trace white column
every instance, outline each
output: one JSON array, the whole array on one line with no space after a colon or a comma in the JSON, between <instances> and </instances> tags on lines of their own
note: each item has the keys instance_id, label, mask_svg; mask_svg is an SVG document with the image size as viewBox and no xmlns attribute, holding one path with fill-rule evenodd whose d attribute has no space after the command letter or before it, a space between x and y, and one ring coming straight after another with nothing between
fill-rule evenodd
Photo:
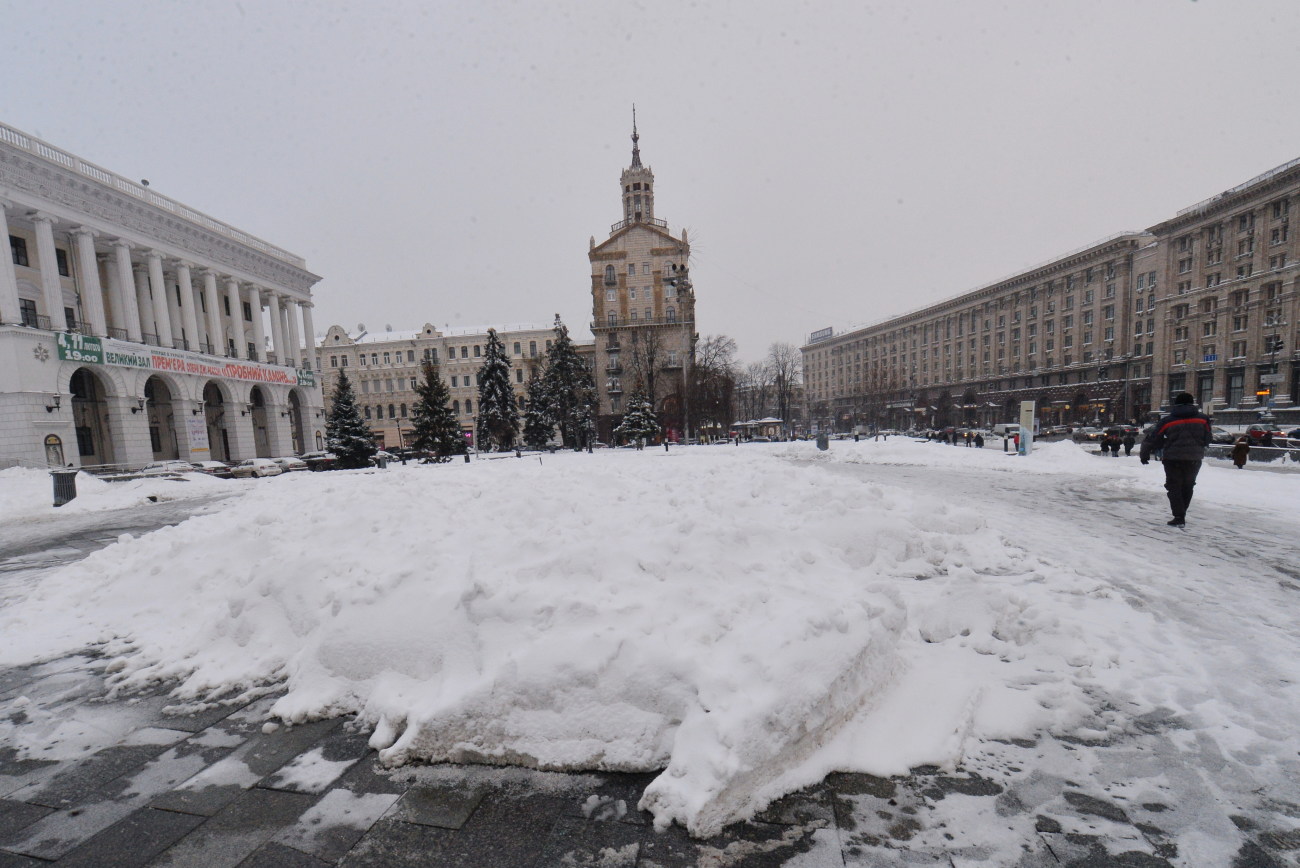
<instances>
[{"instance_id":1,"label":"white column","mask_svg":"<svg viewBox=\"0 0 1300 868\"><path fill-rule=\"evenodd\" d=\"M298 332L298 318L295 311L298 303L294 299L286 298L286 316L288 328L288 341L291 351L291 358L282 362L282 364L292 364L293 367L298 368L302 366L302 346Z\"/></svg>"},{"instance_id":2,"label":"white column","mask_svg":"<svg viewBox=\"0 0 1300 868\"><path fill-rule=\"evenodd\" d=\"M147 255L149 283L152 296L155 325L160 345L168 350L174 348L174 338L171 319L171 311L162 263L162 254L152 249Z\"/></svg>"},{"instance_id":3,"label":"white column","mask_svg":"<svg viewBox=\"0 0 1300 868\"><path fill-rule=\"evenodd\" d=\"M125 318L120 289L120 281L116 264L110 254L97 254L97 262L103 264L107 285L108 307L106 314L108 318L107 330L111 337L113 329L121 330L125 328Z\"/></svg>"},{"instance_id":4,"label":"white column","mask_svg":"<svg viewBox=\"0 0 1300 868\"><path fill-rule=\"evenodd\" d=\"M187 349L197 352L200 347L201 339L196 315L194 289L190 264L182 261L177 264L177 278L180 289L182 322L188 344Z\"/></svg>"},{"instance_id":5,"label":"white column","mask_svg":"<svg viewBox=\"0 0 1300 868\"><path fill-rule=\"evenodd\" d=\"M243 323L241 294L238 281L233 278L226 278L226 290L231 310L231 317L232 335L235 345L235 358L243 358L247 351Z\"/></svg>"},{"instance_id":6,"label":"white column","mask_svg":"<svg viewBox=\"0 0 1300 868\"><path fill-rule=\"evenodd\" d=\"M314 327L311 311L314 305L310 302L302 302L301 308L304 330L305 346L308 356L307 367L315 367L315 352L316 348Z\"/></svg>"},{"instance_id":7,"label":"white column","mask_svg":"<svg viewBox=\"0 0 1300 868\"><path fill-rule=\"evenodd\" d=\"M15 324L21 322L21 312L17 287L16 276L8 241L9 236L6 209L13 206L0 199L0 324Z\"/></svg>"},{"instance_id":8,"label":"white column","mask_svg":"<svg viewBox=\"0 0 1300 868\"><path fill-rule=\"evenodd\" d=\"M149 279L147 266L143 264L136 264L133 268L133 278L136 292L137 308L139 315L141 329L144 335L151 336L153 345L159 344L156 324L154 318L154 308L151 293L149 287ZM145 342L149 342L147 338L142 338Z\"/></svg>"},{"instance_id":9,"label":"white column","mask_svg":"<svg viewBox=\"0 0 1300 868\"><path fill-rule=\"evenodd\" d=\"M130 255L130 245L124 241L119 240L112 242L115 272L117 276L116 283L117 304L120 304L123 318L118 325L127 331L128 340L140 342L142 338L141 320Z\"/></svg>"},{"instance_id":10,"label":"white column","mask_svg":"<svg viewBox=\"0 0 1300 868\"><path fill-rule=\"evenodd\" d=\"M286 350L284 333L280 307L280 295L273 290L268 290L268 301L274 348L278 364L285 364Z\"/></svg>"},{"instance_id":11,"label":"white column","mask_svg":"<svg viewBox=\"0 0 1300 868\"><path fill-rule=\"evenodd\" d=\"M224 355L225 351L225 344L221 322L220 301L215 273L209 270L204 270L203 275L205 304L207 308L207 339L213 354Z\"/></svg>"},{"instance_id":12,"label":"white column","mask_svg":"<svg viewBox=\"0 0 1300 868\"><path fill-rule=\"evenodd\" d=\"M94 248L94 233L83 227L77 227L72 234L78 261L78 276L82 302L86 315L89 320L91 333L95 336L103 337L107 335L107 327L103 302L103 294L99 276L98 263Z\"/></svg>"},{"instance_id":13,"label":"white column","mask_svg":"<svg viewBox=\"0 0 1300 868\"><path fill-rule=\"evenodd\" d=\"M253 315L253 338L257 351L255 360L264 362L266 358L266 346L261 294L260 288L253 285L250 289L250 299Z\"/></svg>"},{"instance_id":14,"label":"white column","mask_svg":"<svg viewBox=\"0 0 1300 868\"><path fill-rule=\"evenodd\" d=\"M53 218L38 211L31 216L34 222L43 295L52 330L65 331L68 327L64 309L63 291L57 267L57 259L53 231Z\"/></svg>"}]
</instances>

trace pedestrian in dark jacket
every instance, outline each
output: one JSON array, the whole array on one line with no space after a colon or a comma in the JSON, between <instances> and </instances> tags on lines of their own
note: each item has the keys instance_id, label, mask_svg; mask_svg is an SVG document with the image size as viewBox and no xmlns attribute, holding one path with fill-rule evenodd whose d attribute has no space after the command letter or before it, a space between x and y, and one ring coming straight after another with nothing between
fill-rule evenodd
<instances>
[{"instance_id":1,"label":"pedestrian in dark jacket","mask_svg":"<svg viewBox=\"0 0 1300 868\"><path fill-rule=\"evenodd\" d=\"M1235 465L1238 469L1242 469L1248 460L1250 447L1248 440L1245 436L1241 436L1236 441L1231 451L1231 457Z\"/></svg>"},{"instance_id":2,"label":"pedestrian in dark jacket","mask_svg":"<svg viewBox=\"0 0 1300 868\"><path fill-rule=\"evenodd\" d=\"M984 440L981 434L976 433L974 437L974 442L975 448L984 448Z\"/></svg>"},{"instance_id":3,"label":"pedestrian in dark jacket","mask_svg":"<svg viewBox=\"0 0 1300 868\"><path fill-rule=\"evenodd\" d=\"M1124 435L1122 442L1124 449L1124 453L1127 458L1130 455L1133 448L1136 444L1136 438L1132 431L1127 431Z\"/></svg>"},{"instance_id":4,"label":"pedestrian in dark jacket","mask_svg":"<svg viewBox=\"0 0 1300 868\"><path fill-rule=\"evenodd\" d=\"M1161 460L1165 471L1165 485L1173 517L1167 524L1177 527L1185 526L1185 518L1206 448L1212 440L1211 421L1195 407L1193 395L1181 393L1174 398L1170 413L1162 418L1143 440L1140 449L1141 464L1147 464L1153 451L1162 450Z\"/></svg>"}]
</instances>

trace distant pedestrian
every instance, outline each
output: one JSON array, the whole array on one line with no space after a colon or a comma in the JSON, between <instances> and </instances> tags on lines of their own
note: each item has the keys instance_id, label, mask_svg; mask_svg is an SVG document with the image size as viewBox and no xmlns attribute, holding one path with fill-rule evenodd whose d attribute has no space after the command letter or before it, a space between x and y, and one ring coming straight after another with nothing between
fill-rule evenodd
<instances>
[{"instance_id":1,"label":"distant pedestrian","mask_svg":"<svg viewBox=\"0 0 1300 868\"><path fill-rule=\"evenodd\" d=\"M1271 447L1274 445L1273 440L1273 434L1271 430L1265 430L1261 439L1261 445L1265 447Z\"/></svg>"},{"instance_id":2,"label":"distant pedestrian","mask_svg":"<svg viewBox=\"0 0 1300 868\"><path fill-rule=\"evenodd\" d=\"M1187 509L1191 501L1196 480L1206 448L1212 440L1211 420L1196 408L1192 394L1184 392L1175 396L1170 413L1161 419L1144 439L1140 448L1141 464L1147 464L1154 450L1162 450L1162 462L1166 475L1165 485L1173 518L1167 523L1171 526L1184 527Z\"/></svg>"},{"instance_id":3,"label":"distant pedestrian","mask_svg":"<svg viewBox=\"0 0 1300 868\"><path fill-rule=\"evenodd\" d=\"M974 437L974 444L976 448L984 448L984 440L981 434L976 433Z\"/></svg>"},{"instance_id":4,"label":"distant pedestrian","mask_svg":"<svg viewBox=\"0 0 1300 868\"><path fill-rule=\"evenodd\" d=\"M1129 430L1124 433L1122 444L1124 448L1124 453L1126 457L1130 456L1133 448L1136 444L1136 439L1133 431Z\"/></svg>"},{"instance_id":5,"label":"distant pedestrian","mask_svg":"<svg viewBox=\"0 0 1300 868\"><path fill-rule=\"evenodd\" d=\"M1246 436L1241 436L1236 440L1230 454L1234 465L1239 469L1243 469L1248 460L1250 446Z\"/></svg>"}]
</instances>

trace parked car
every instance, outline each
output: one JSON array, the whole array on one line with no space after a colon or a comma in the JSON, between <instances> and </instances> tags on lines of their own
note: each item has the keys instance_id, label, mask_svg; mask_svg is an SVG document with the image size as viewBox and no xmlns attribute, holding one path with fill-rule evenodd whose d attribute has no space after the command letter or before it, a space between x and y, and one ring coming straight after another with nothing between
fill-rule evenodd
<instances>
[{"instance_id":1,"label":"parked car","mask_svg":"<svg viewBox=\"0 0 1300 868\"><path fill-rule=\"evenodd\" d=\"M1086 442L1096 442L1101 440L1105 433L1102 429L1089 426L1075 429L1071 436L1073 441L1077 443Z\"/></svg>"},{"instance_id":2,"label":"parked car","mask_svg":"<svg viewBox=\"0 0 1300 868\"><path fill-rule=\"evenodd\" d=\"M209 461L194 462L194 467L200 472L219 478L233 478L232 469L230 465L220 461L209 460Z\"/></svg>"},{"instance_id":3,"label":"parked car","mask_svg":"<svg viewBox=\"0 0 1300 868\"><path fill-rule=\"evenodd\" d=\"M280 475L284 472L274 460L267 458L254 458L242 461L232 467L232 473L235 478L263 477Z\"/></svg>"},{"instance_id":4,"label":"parked car","mask_svg":"<svg viewBox=\"0 0 1300 868\"><path fill-rule=\"evenodd\" d=\"M306 464L308 469L312 471L322 471L336 469L337 465L337 458L333 453L325 451L306 452L301 458Z\"/></svg>"},{"instance_id":5,"label":"parked car","mask_svg":"<svg viewBox=\"0 0 1300 868\"><path fill-rule=\"evenodd\" d=\"M141 470L142 474L147 476L168 475L197 472L198 468L190 462L181 460L168 460L148 464Z\"/></svg>"},{"instance_id":6,"label":"parked car","mask_svg":"<svg viewBox=\"0 0 1300 868\"><path fill-rule=\"evenodd\" d=\"M1221 444L1230 445L1235 443L1236 439L1239 435L1230 432L1223 428L1216 426L1212 428L1212 442L1216 444Z\"/></svg>"},{"instance_id":7,"label":"parked car","mask_svg":"<svg viewBox=\"0 0 1300 868\"><path fill-rule=\"evenodd\" d=\"M308 466L306 462L299 458L290 456L271 458L271 460L280 466L283 472L304 471L308 471Z\"/></svg>"}]
</instances>

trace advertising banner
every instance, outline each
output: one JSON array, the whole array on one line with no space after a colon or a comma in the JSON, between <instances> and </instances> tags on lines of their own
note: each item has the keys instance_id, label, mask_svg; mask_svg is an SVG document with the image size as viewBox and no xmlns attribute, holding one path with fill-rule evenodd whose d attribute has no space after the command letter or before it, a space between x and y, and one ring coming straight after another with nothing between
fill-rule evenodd
<instances>
[{"instance_id":1,"label":"advertising banner","mask_svg":"<svg viewBox=\"0 0 1300 868\"><path fill-rule=\"evenodd\" d=\"M211 460L210 447L208 436L206 417L202 415L192 416L185 419L190 447L190 455L188 460L194 462Z\"/></svg>"},{"instance_id":2,"label":"advertising banner","mask_svg":"<svg viewBox=\"0 0 1300 868\"><path fill-rule=\"evenodd\" d=\"M57 337L59 359L95 364L140 368L263 383L315 387L315 373L309 369L298 369L267 365L256 362L225 359L107 339L61 332Z\"/></svg>"}]
</instances>

